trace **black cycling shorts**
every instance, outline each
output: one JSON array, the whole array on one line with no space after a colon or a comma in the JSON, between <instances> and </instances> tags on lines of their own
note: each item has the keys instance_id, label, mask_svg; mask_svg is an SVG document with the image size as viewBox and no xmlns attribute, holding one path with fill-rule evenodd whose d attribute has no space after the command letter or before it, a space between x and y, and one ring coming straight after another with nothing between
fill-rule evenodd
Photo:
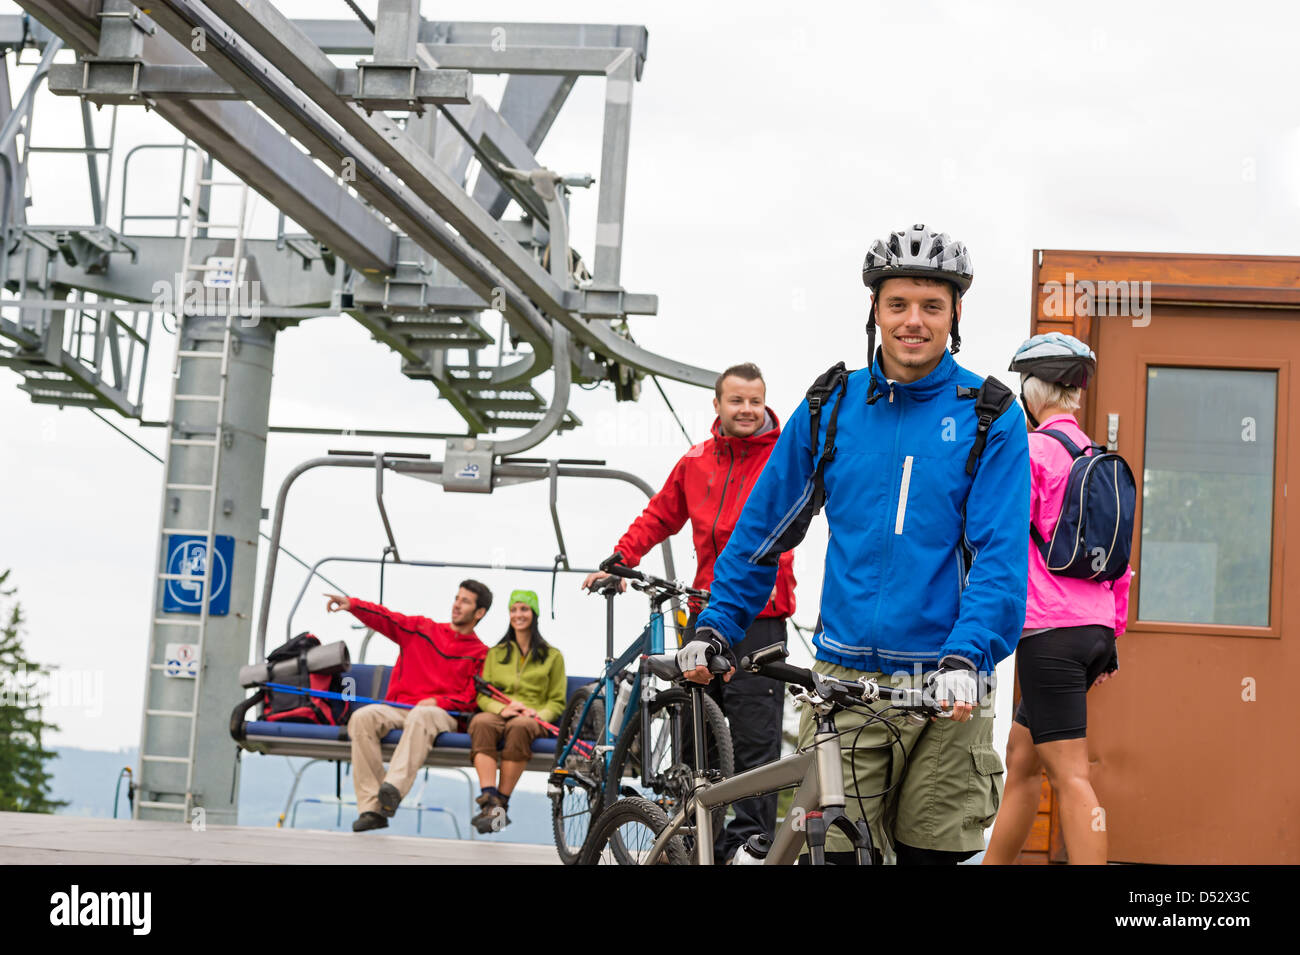
<instances>
[{"instance_id":1,"label":"black cycling shorts","mask_svg":"<svg viewBox=\"0 0 1300 955\"><path fill-rule=\"evenodd\" d=\"M1053 629L1022 638L1016 647L1017 671L1021 696L1014 720L1030 729L1034 744L1086 737L1086 693L1094 681L1109 665L1115 650L1114 629L1097 625Z\"/></svg>"}]
</instances>

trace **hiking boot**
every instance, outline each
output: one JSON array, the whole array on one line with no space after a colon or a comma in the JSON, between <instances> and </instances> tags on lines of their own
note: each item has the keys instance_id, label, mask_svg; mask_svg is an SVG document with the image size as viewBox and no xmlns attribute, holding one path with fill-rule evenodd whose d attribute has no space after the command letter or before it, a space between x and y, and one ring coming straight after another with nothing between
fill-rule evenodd
<instances>
[{"instance_id":1,"label":"hiking boot","mask_svg":"<svg viewBox=\"0 0 1300 955\"><path fill-rule=\"evenodd\" d=\"M509 825L510 821L506 813L508 798L490 793L486 793L477 800L482 808L480 812L470 820L471 824L478 833L483 834L499 831Z\"/></svg>"},{"instance_id":2,"label":"hiking boot","mask_svg":"<svg viewBox=\"0 0 1300 955\"><path fill-rule=\"evenodd\" d=\"M402 795L392 784L385 782L380 785L377 796L383 816L389 818L394 816L402 800Z\"/></svg>"},{"instance_id":3,"label":"hiking boot","mask_svg":"<svg viewBox=\"0 0 1300 955\"><path fill-rule=\"evenodd\" d=\"M361 832L376 829L388 828L388 822L386 818L379 813L367 811L361 814L352 824L352 830L355 832Z\"/></svg>"}]
</instances>

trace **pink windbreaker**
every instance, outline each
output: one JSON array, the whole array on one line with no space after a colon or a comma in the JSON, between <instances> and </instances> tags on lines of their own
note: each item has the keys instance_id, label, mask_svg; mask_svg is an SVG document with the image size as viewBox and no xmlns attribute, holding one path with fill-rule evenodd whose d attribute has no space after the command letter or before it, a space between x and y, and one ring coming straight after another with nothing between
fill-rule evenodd
<instances>
[{"instance_id":1,"label":"pink windbreaker","mask_svg":"<svg viewBox=\"0 0 1300 955\"><path fill-rule=\"evenodd\" d=\"M1036 544L1030 539L1029 544L1029 571L1025 630L1096 625L1112 627L1117 637L1126 629L1131 572L1112 582L1098 582L1055 575L1048 571ZM1072 461L1069 451L1052 436L1030 433L1029 440L1031 475L1031 520L1045 540L1050 540L1062 507ZM1071 414L1060 414L1047 419L1038 429L1057 429L1082 449L1092 443Z\"/></svg>"}]
</instances>

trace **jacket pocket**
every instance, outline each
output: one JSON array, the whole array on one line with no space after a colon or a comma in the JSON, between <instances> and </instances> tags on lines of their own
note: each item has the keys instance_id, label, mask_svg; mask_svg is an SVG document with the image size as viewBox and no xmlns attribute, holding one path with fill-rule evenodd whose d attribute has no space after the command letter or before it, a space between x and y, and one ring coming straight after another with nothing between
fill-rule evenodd
<instances>
[{"instance_id":1,"label":"jacket pocket","mask_svg":"<svg viewBox=\"0 0 1300 955\"><path fill-rule=\"evenodd\" d=\"M966 806L962 827L985 829L992 825L999 807L1004 783L1004 769L1001 759L992 746L986 743L979 743L970 746L970 764Z\"/></svg>"}]
</instances>

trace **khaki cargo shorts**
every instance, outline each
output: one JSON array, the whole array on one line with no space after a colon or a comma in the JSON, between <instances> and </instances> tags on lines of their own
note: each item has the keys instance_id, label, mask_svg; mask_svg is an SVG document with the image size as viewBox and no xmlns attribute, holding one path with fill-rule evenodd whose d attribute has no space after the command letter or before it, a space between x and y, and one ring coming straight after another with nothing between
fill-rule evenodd
<instances>
[{"instance_id":1,"label":"khaki cargo shorts","mask_svg":"<svg viewBox=\"0 0 1300 955\"><path fill-rule=\"evenodd\" d=\"M840 712L834 717L841 744L847 815L860 820L865 812L875 848L890 853L896 841L917 848L961 852L977 851L985 848L984 831L994 822L1003 790L1003 763L992 746L994 694L990 690L970 721L937 720L920 726L898 714L888 721L897 733L857 712ZM865 676L879 680L882 686L921 686L922 676L903 673L888 676L815 661L814 671L849 682ZM811 746L814 728L810 709L802 706L799 733L799 748ZM827 851L847 851L852 848L847 838L834 829L827 836Z\"/></svg>"}]
</instances>

